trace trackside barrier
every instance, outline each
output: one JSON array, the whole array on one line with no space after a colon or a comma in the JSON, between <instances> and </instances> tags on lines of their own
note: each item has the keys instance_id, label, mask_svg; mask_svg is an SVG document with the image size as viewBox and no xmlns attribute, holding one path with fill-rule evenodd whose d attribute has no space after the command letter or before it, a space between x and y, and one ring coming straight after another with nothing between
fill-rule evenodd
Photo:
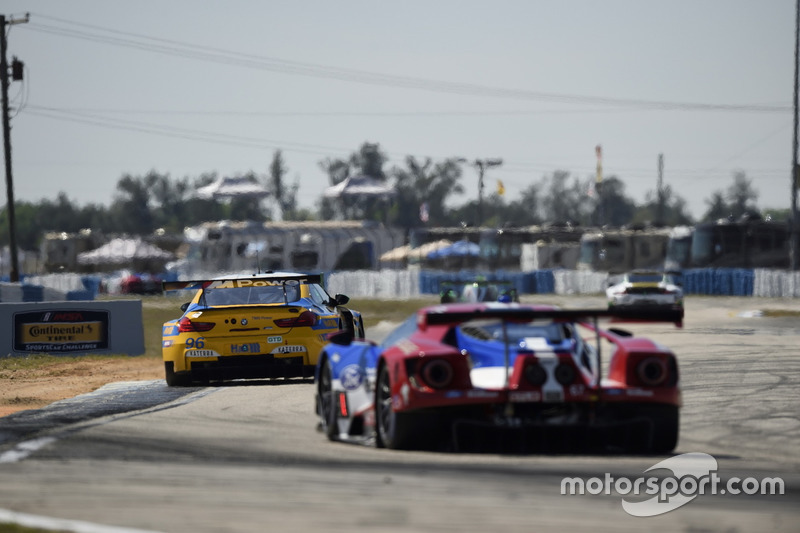
<instances>
[{"instance_id":1,"label":"trackside barrier","mask_svg":"<svg viewBox=\"0 0 800 533\"><path fill-rule=\"evenodd\" d=\"M691 269L683 271L683 286L685 294L718 295L741 296L753 296L754 273L752 269L721 269Z\"/></svg>"},{"instance_id":2,"label":"trackside barrier","mask_svg":"<svg viewBox=\"0 0 800 533\"><path fill-rule=\"evenodd\" d=\"M753 292L753 296L775 298L800 298L800 272L793 272L765 269L756 269L754 273Z\"/></svg>"},{"instance_id":3,"label":"trackside barrier","mask_svg":"<svg viewBox=\"0 0 800 533\"><path fill-rule=\"evenodd\" d=\"M114 354L142 355L145 351L141 300L98 301L68 302L63 301L6 303L0 304L0 357L25 355L36 353L47 353L53 355Z\"/></svg>"},{"instance_id":4,"label":"trackside barrier","mask_svg":"<svg viewBox=\"0 0 800 533\"><path fill-rule=\"evenodd\" d=\"M411 269L403 270L386 269L378 271L350 271L334 272L326 275L326 284L330 293L345 293L352 298L413 298L425 294L439 294L442 281L465 282L479 277L491 281L509 281L522 294L604 294L607 284L607 273L558 269L523 272L496 271L492 272L470 271L452 272ZM780 298L800 298L800 273L780 270L760 269L688 269L680 277L685 294L745 296ZM52 274L27 278L25 284L0 283L0 302L93 300L98 292L100 277L74 274Z\"/></svg>"},{"instance_id":5,"label":"trackside barrier","mask_svg":"<svg viewBox=\"0 0 800 533\"><path fill-rule=\"evenodd\" d=\"M394 299L412 298L420 295L420 272L409 270L382 270L380 271L360 271L334 272L325 276L326 289L332 294L340 293L345 294L353 298L362 298L366 297Z\"/></svg>"}]
</instances>

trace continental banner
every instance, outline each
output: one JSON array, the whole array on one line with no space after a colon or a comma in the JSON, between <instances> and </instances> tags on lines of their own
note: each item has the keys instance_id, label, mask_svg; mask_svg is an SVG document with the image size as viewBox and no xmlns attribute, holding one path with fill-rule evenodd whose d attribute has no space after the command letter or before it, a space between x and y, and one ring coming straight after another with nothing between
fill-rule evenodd
<instances>
[{"instance_id":1,"label":"continental banner","mask_svg":"<svg viewBox=\"0 0 800 533\"><path fill-rule=\"evenodd\" d=\"M13 329L14 333L13 346L14 351L23 352L48 353L81 352L107 349L109 345L109 313L105 310L52 309L48 310L13 313Z\"/></svg>"}]
</instances>

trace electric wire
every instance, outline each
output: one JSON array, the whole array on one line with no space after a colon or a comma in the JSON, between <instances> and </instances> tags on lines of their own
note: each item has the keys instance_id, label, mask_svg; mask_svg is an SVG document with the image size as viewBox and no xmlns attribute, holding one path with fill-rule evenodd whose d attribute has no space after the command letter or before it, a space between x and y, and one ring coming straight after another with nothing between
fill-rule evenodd
<instances>
[{"instance_id":1,"label":"electric wire","mask_svg":"<svg viewBox=\"0 0 800 533\"><path fill-rule=\"evenodd\" d=\"M720 104L616 98L523 90L395 75L285 60L272 57L249 54L172 40L163 39L91 25L43 15L36 15L36 17L52 20L58 23L81 27L97 32L114 33L110 36L34 22L25 25L25 29L130 48L194 59L288 74L310 76L364 84L379 85L454 94L510 99L533 100L571 104L615 105L643 109L668 110L725 111L769 113L784 113L791 110L791 106L760 104Z\"/></svg>"}]
</instances>

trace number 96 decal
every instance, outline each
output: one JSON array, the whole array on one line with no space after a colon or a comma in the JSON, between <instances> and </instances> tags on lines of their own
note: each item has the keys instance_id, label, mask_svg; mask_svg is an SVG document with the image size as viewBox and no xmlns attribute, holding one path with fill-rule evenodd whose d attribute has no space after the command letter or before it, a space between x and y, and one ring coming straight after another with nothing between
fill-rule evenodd
<instances>
[{"instance_id":1,"label":"number 96 decal","mask_svg":"<svg viewBox=\"0 0 800 533\"><path fill-rule=\"evenodd\" d=\"M185 345L186 349L190 349L194 348L196 349L200 349L204 348L205 342L204 337L195 338L186 338Z\"/></svg>"}]
</instances>

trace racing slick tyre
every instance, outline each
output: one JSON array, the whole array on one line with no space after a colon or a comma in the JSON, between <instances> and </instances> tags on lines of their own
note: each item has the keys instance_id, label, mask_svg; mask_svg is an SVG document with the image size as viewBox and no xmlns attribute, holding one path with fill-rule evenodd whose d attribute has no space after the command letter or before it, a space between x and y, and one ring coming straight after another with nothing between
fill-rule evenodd
<instances>
[{"instance_id":1,"label":"racing slick tyre","mask_svg":"<svg viewBox=\"0 0 800 533\"><path fill-rule=\"evenodd\" d=\"M337 440L338 428L336 413L336 399L332 389L332 370L329 362L326 358L324 362L321 366L317 393L318 401L318 406L321 423L321 428L329 440L333 441Z\"/></svg>"},{"instance_id":2,"label":"racing slick tyre","mask_svg":"<svg viewBox=\"0 0 800 533\"><path fill-rule=\"evenodd\" d=\"M414 428L412 415L405 413L396 413L392 407L391 383L389 373L385 365L381 365L379 372L375 393L376 434L376 443L379 448L402 449L411 449L413 444Z\"/></svg>"},{"instance_id":3,"label":"racing slick tyre","mask_svg":"<svg viewBox=\"0 0 800 533\"><path fill-rule=\"evenodd\" d=\"M168 386L189 386L191 383L191 378L189 374L176 373L174 370L174 361L165 361L165 380Z\"/></svg>"},{"instance_id":4,"label":"racing slick tyre","mask_svg":"<svg viewBox=\"0 0 800 533\"><path fill-rule=\"evenodd\" d=\"M651 418L653 425L651 446L649 451L660 454L672 452L677 445L679 434L679 407L670 405L658 406L653 412Z\"/></svg>"}]
</instances>

